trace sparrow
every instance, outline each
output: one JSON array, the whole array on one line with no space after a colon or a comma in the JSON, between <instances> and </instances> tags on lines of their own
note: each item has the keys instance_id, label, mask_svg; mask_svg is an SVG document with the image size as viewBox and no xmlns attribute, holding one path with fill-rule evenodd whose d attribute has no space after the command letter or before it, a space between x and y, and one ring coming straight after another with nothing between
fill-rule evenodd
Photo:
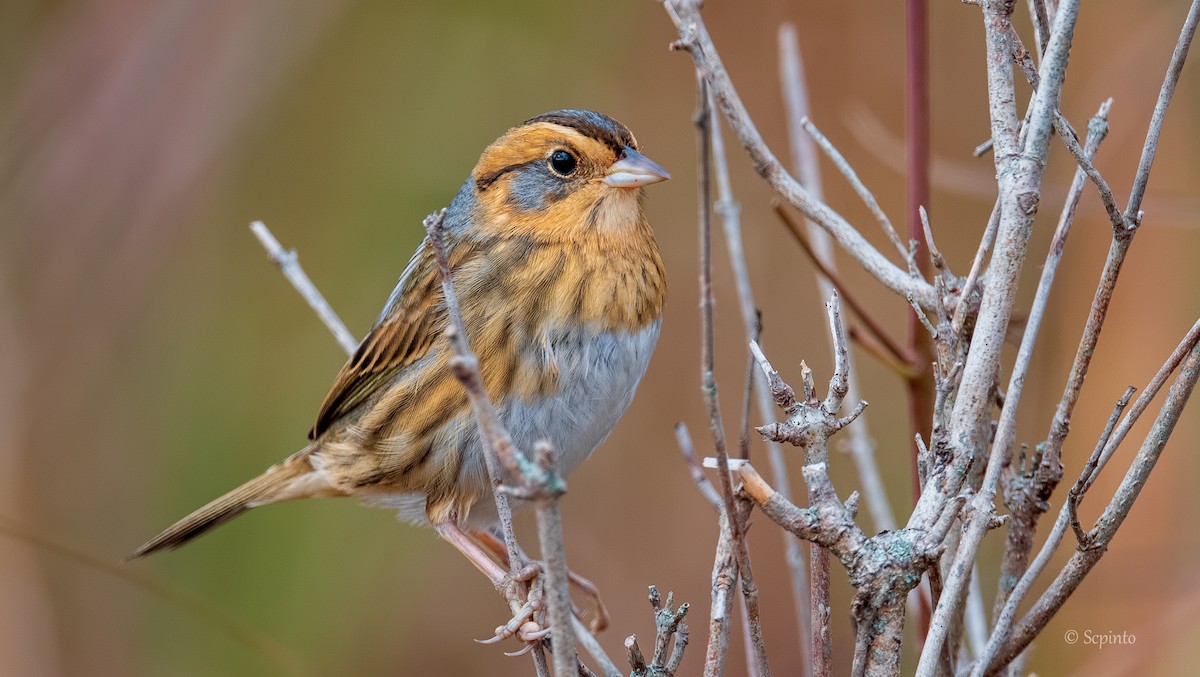
<instances>
[{"instance_id":1,"label":"sparrow","mask_svg":"<svg viewBox=\"0 0 1200 677\"><path fill-rule=\"evenodd\" d=\"M558 472L569 474L604 441L630 403L659 336L667 283L657 243L643 209L643 187L671 178L666 170L640 153L636 139L624 125L603 114L582 110L558 110L534 117L509 130L486 149L444 214L444 236L468 341L478 357L483 384L517 446L527 450L543 439L554 444ZM464 389L451 372L447 312L433 246L427 236L411 258L372 329L336 377L319 410L305 447L256 477L191 513L137 549L131 558L175 548L255 507L294 499L348 497L396 511L402 520L432 527L487 574L487 556L469 536L493 534L497 517L481 439ZM491 563L493 578L504 573Z\"/></svg>"}]
</instances>

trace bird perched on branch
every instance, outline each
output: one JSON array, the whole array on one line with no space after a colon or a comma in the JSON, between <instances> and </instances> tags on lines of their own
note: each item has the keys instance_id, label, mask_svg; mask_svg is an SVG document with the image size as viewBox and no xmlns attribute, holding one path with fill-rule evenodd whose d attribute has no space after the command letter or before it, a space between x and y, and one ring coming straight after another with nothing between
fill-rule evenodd
<instances>
[{"instance_id":1,"label":"bird perched on branch","mask_svg":"<svg viewBox=\"0 0 1200 677\"><path fill-rule=\"evenodd\" d=\"M666 288L665 273L653 233L642 209L642 186L669 179L669 173L639 152L637 141L625 126L610 117L590 111L562 110L540 115L512 128L487 148L444 215L445 238L467 336L479 360L483 383L518 447L529 450L542 438L553 442L560 472L569 473L605 439L631 401L658 338ZM427 237L408 263L376 323L337 376L317 415L307 446L255 478L180 520L135 551L135 558L180 545L254 507L293 499L348 496L397 510L402 519L432 526L483 569L482 552L471 546L463 533L486 534L497 518L479 433L465 392L451 372L447 312L432 246Z\"/></svg>"}]
</instances>

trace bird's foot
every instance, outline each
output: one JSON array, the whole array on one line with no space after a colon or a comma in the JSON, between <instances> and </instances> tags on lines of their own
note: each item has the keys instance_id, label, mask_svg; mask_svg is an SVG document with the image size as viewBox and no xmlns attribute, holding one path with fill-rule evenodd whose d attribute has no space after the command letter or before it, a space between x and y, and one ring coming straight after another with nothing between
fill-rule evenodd
<instances>
[{"instance_id":1,"label":"bird's foot","mask_svg":"<svg viewBox=\"0 0 1200 677\"><path fill-rule=\"evenodd\" d=\"M493 644L513 636L526 645L521 651L505 654L512 656L524 655L550 634L551 630L546 624L541 569L537 563L529 563L515 573L505 576L504 581L497 587L508 601L514 613L510 620L496 628L493 637L478 641L484 644Z\"/></svg>"},{"instance_id":2,"label":"bird's foot","mask_svg":"<svg viewBox=\"0 0 1200 677\"><path fill-rule=\"evenodd\" d=\"M597 587L588 579L572 571L568 571L570 584L582 593L591 603L593 615L588 628L594 633L600 633L608 627L610 618ZM476 540L506 565L508 564L508 552L503 542L493 533L486 531L477 531L472 533ZM527 576L522 580L529 580L540 574L544 567L540 561L529 560L522 551L519 555L528 561L521 574ZM575 615L581 619L586 615L585 611L575 608Z\"/></svg>"}]
</instances>

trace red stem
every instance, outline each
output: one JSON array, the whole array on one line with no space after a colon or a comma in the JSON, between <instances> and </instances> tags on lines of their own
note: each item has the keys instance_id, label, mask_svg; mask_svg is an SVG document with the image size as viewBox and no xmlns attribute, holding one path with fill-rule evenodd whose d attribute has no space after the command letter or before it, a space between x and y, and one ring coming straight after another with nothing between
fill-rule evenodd
<instances>
[{"instance_id":1,"label":"red stem","mask_svg":"<svg viewBox=\"0 0 1200 677\"><path fill-rule=\"evenodd\" d=\"M929 172L930 124L928 82L928 25L926 0L906 0L906 131L908 155L907 160L907 210L909 238L917 242L916 264L923 277L928 277L930 265L919 210L922 205L928 210L930 197ZM909 314L909 360L914 368L914 375L906 381L911 432L929 440L932 423L934 383L930 364L932 357L932 340L912 310ZM930 616L929 601L921 594L920 614L916 625L922 641L927 633ZM914 441L911 450L911 471L914 506L921 493L917 470L917 449Z\"/></svg>"}]
</instances>

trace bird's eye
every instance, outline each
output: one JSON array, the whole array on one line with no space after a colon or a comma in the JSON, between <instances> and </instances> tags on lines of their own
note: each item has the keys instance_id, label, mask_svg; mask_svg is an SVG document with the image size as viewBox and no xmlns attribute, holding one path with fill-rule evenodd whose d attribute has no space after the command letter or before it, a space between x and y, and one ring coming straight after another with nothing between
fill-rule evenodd
<instances>
[{"instance_id":1,"label":"bird's eye","mask_svg":"<svg viewBox=\"0 0 1200 677\"><path fill-rule=\"evenodd\" d=\"M552 171L561 176L568 176L577 168L577 161L574 155L565 150L560 149L552 152L548 160L548 164Z\"/></svg>"}]
</instances>

